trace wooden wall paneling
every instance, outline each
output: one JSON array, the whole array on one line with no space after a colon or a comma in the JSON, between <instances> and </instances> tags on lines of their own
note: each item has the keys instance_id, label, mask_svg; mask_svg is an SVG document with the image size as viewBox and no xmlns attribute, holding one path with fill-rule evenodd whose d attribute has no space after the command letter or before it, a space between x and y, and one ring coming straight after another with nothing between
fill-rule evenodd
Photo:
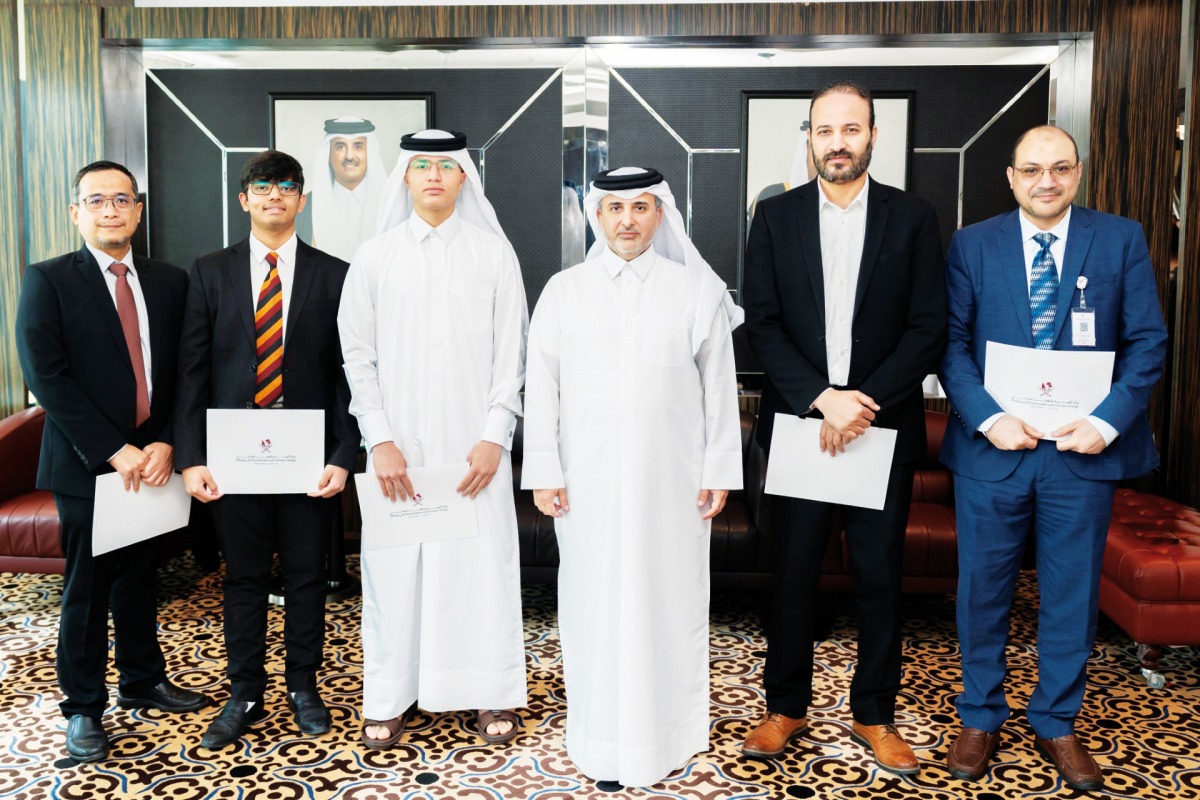
<instances>
[{"instance_id":1,"label":"wooden wall paneling","mask_svg":"<svg viewBox=\"0 0 1200 800\"><path fill-rule=\"evenodd\" d=\"M1200 46L1196 43L1200 33L1200 2L1191 0L1191 25L1192 57L1190 83L1190 115L1185 121L1185 145L1188 151L1188 171L1182 191L1187 200L1184 233L1177 271L1177 294L1170 446L1167 459L1168 494L1190 505L1200 506L1200 374L1200 92Z\"/></svg>"},{"instance_id":2,"label":"wooden wall paneling","mask_svg":"<svg viewBox=\"0 0 1200 800\"><path fill-rule=\"evenodd\" d=\"M26 219L26 258L33 263L82 246L68 213L71 183L77 169L102 157L104 132L100 77L100 7L87 4L25 4L27 63L25 89L22 99L22 125Z\"/></svg>"},{"instance_id":3,"label":"wooden wall paneling","mask_svg":"<svg viewBox=\"0 0 1200 800\"><path fill-rule=\"evenodd\" d=\"M750 4L651 4L552 6L358 7L336 8L134 8L127 5L105 9L105 37L118 40L193 39L358 39L439 40L506 39L529 45L540 39L557 41L609 37L756 37L778 39L822 35L887 35L975 33L1056 33L1091 31L1093 3L1082 0L999 0L992 2L795 3Z\"/></svg>"},{"instance_id":4,"label":"wooden wall paneling","mask_svg":"<svg viewBox=\"0 0 1200 800\"><path fill-rule=\"evenodd\" d=\"M1178 0L1125 0L1103 3L1095 27L1088 205L1098 210L1118 214L1140 222L1144 226L1164 312L1169 285L1170 250L1173 231L1170 182L1175 160L1174 141L1181 32L1181 6ZM1160 444L1166 442L1169 399L1160 384L1151 398L1150 424Z\"/></svg>"},{"instance_id":5,"label":"wooden wall paneling","mask_svg":"<svg viewBox=\"0 0 1200 800\"><path fill-rule=\"evenodd\" d=\"M14 155L0 160L0 245L0 332L0 406L0 418L25 407L25 387L16 355L14 340L12 335L23 267L22 229L23 225L21 182L21 141L19 131L19 93L17 9L15 0L3 0L0 4L0 109L16 110L17 116L0 127L0 152Z\"/></svg>"}]
</instances>

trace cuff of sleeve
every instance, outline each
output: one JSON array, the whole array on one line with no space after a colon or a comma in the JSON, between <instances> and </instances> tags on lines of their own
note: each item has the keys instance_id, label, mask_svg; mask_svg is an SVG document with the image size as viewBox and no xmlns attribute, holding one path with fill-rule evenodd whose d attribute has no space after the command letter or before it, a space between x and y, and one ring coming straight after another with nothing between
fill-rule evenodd
<instances>
[{"instance_id":1,"label":"cuff of sleeve","mask_svg":"<svg viewBox=\"0 0 1200 800\"><path fill-rule=\"evenodd\" d=\"M987 435L986 434L997 421L1004 416L1004 412L994 414L983 421L977 429L979 433Z\"/></svg>"},{"instance_id":2,"label":"cuff of sleeve","mask_svg":"<svg viewBox=\"0 0 1200 800\"><path fill-rule=\"evenodd\" d=\"M1114 440L1118 437L1119 433L1114 427L1107 422L1093 415L1089 415L1087 418L1102 436L1105 442L1106 447L1111 445Z\"/></svg>"},{"instance_id":3,"label":"cuff of sleeve","mask_svg":"<svg viewBox=\"0 0 1200 800\"><path fill-rule=\"evenodd\" d=\"M492 407L489 411L487 420L483 431L482 440L491 442L500 445L506 450L511 450L516 426L516 416L510 411L501 407Z\"/></svg>"},{"instance_id":4,"label":"cuff of sleeve","mask_svg":"<svg viewBox=\"0 0 1200 800\"><path fill-rule=\"evenodd\" d=\"M378 411L367 414L359 418L359 426L364 438L368 452L380 443L394 440L395 438L390 428L386 415L383 411Z\"/></svg>"},{"instance_id":5,"label":"cuff of sleeve","mask_svg":"<svg viewBox=\"0 0 1200 800\"><path fill-rule=\"evenodd\" d=\"M523 455L521 470L521 488L525 490L561 488L565 488L565 481L559 457L557 452L531 452L527 450Z\"/></svg>"},{"instance_id":6,"label":"cuff of sleeve","mask_svg":"<svg viewBox=\"0 0 1200 800\"><path fill-rule=\"evenodd\" d=\"M708 451L705 455L700 484L700 489L708 489L739 490L743 488L743 472L742 455L740 451Z\"/></svg>"}]
</instances>

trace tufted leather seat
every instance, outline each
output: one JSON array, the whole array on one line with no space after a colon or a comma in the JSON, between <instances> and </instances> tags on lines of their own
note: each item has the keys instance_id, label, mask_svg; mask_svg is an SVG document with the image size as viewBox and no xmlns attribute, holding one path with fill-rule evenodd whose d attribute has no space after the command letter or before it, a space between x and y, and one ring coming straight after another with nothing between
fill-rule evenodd
<instances>
[{"instance_id":1,"label":"tufted leather seat","mask_svg":"<svg viewBox=\"0 0 1200 800\"><path fill-rule=\"evenodd\" d=\"M1138 643L1163 645L1200 645L1200 511L1168 499L1121 488L1116 495L1102 571L1100 589L1100 608Z\"/></svg>"},{"instance_id":2,"label":"tufted leather seat","mask_svg":"<svg viewBox=\"0 0 1200 800\"><path fill-rule=\"evenodd\" d=\"M23 572L62 573L65 563L60 542L60 527L56 507L51 493L35 489L35 483L41 437L44 424L44 410L35 406L0 420L0 572Z\"/></svg>"}]
</instances>

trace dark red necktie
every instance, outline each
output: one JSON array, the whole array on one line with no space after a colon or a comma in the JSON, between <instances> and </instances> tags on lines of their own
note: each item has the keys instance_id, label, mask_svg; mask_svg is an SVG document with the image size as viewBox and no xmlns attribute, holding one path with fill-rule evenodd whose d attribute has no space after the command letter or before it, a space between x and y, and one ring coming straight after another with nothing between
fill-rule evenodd
<instances>
[{"instance_id":1,"label":"dark red necktie","mask_svg":"<svg viewBox=\"0 0 1200 800\"><path fill-rule=\"evenodd\" d=\"M268 408L282 401L283 312L282 291L277 265L277 253L271 252L265 257L270 269L261 287L256 308L255 325L257 356L257 372L255 405L261 408Z\"/></svg>"},{"instance_id":2,"label":"dark red necktie","mask_svg":"<svg viewBox=\"0 0 1200 800\"><path fill-rule=\"evenodd\" d=\"M128 281L128 267L121 262L114 262L108 268L116 277L116 307L136 380L136 425L140 427L150 417L150 405L148 393L148 385L144 363L137 308L131 288Z\"/></svg>"}]
</instances>

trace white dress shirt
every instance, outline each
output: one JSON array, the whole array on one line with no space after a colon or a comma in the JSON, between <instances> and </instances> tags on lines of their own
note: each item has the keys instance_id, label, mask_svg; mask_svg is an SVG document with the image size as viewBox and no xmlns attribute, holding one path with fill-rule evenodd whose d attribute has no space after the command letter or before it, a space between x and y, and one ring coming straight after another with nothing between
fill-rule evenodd
<instances>
[{"instance_id":1,"label":"white dress shirt","mask_svg":"<svg viewBox=\"0 0 1200 800\"><path fill-rule=\"evenodd\" d=\"M132 249L128 250L122 258L116 259L88 244L87 247L98 263L110 295L116 307L117 301L116 294L117 276L108 269L112 263L122 263L128 268L127 277L128 284L132 292L138 317L139 337L143 360L148 399L152 399L153 394L151 354L148 314L144 297L133 260Z\"/></svg>"},{"instance_id":2,"label":"white dress shirt","mask_svg":"<svg viewBox=\"0 0 1200 800\"><path fill-rule=\"evenodd\" d=\"M851 354L853 313L864 243L867 212L868 178L857 196L843 209L829 200L818 180L820 236L824 286L826 346L828 376L831 386L845 386L848 381Z\"/></svg>"},{"instance_id":3,"label":"white dress shirt","mask_svg":"<svg viewBox=\"0 0 1200 800\"><path fill-rule=\"evenodd\" d=\"M281 284L283 321L281 334L285 343L287 335L287 319L290 308L290 298L294 275L297 245L298 239L294 233L285 243L273 251L277 257L277 268ZM251 234L249 238L250 248L250 268L252 299L252 307L256 309L263 283L270 271L270 267L265 258L272 250Z\"/></svg>"},{"instance_id":4,"label":"white dress shirt","mask_svg":"<svg viewBox=\"0 0 1200 800\"><path fill-rule=\"evenodd\" d=\"M1053 234L1056 238L1050 246L1050 254L1054 261L1056 272L1061 277L1062 266L1065 262L1065 252L1071 214L1070 205L1062 220L1052 229L1045 232L1028 219L1022 210L1018 215L1021 231L1027 286L1032 286L1033 262L1042 247L1033 237L1043 232ZM1102 436L1107 447L1120 434L1111 424L1093 415L1088 415L1087 418ZM979 427L980 432L986 434L990 429L1005 413L1001 412L986 419Z\"/></svg>"}]
</instances>

